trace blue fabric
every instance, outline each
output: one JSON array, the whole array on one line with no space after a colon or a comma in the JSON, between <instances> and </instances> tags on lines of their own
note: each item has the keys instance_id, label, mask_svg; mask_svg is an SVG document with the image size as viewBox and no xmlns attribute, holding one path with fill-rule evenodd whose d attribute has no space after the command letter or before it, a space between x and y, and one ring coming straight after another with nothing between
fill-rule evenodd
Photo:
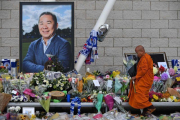
<instances>
[{"instance_id":1,"label":"blue fabric","mask_svg":"<svg viewBox=\"0 0 180 120\"><path fill-rule=\"evenodd\" d=\"M47 42L47 44L46 46L44 39L43 41L43 36L41 39L42 44L43 42L43 47L44 53L45 53L51 42L55 35L54 36L50 38Z\"/></svg>"},{"instance_id":2,"label":"blue fabric","mask_svg":"<svg viewBox=\"0 0 180 120\"><path fill-rule=\"evenodd\" d=\"M94 30L93 29L90 33L90 37L87 39L85 44L84 45L82 51L81 49L78 56L78 58L80 54L84 55L86 57L85 64L92 64L90 63L95 61L93 60L98 58L97 47L97 36L98 32ZM74 62L77 63L77 61Z\"/></svg>"},{"instance_id":3,"label":"blue fabric","mask_svg":"<svg viewBox=\"0 0 180 120\"><path fill-rule=\"evenodd\" d=\"M50 54L55 55L62 64L65 69L69 68L70 66L70 46L69 42L57 35L55 35L50 44L45 53L44 52L43 47L43 43L41 42L41 38L38 39L32 42L29 47L27 54L23 61L23 71L26 72L39 72L44 70L44 66L47 61L48 61L48 56L47 58L46 54Z\"/></svg>"},{"instance_id":4,"label":"blue fabric","mask_svg":"<svg viewBox=\"0 0 180 120\"><path fill-rule=\"evenodd\" d=\"M70 114L72 118L74 116L74 112L75 102L79 103L78 104L78 111L77 115L80 115L81 109L81 99L78 97L74 97L76 98L72 99L70 109Z\"/></svg>"}]
</instances>

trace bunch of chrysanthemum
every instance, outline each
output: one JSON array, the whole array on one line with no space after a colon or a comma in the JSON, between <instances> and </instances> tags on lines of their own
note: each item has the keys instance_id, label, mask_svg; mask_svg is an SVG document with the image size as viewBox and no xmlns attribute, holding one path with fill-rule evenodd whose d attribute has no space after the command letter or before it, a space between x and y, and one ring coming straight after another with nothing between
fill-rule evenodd
<instances>
[{"instance_id":1,"label":"bunch of chrysanthemum","mask_svg":"<svg viewBox=\"0 0 180 120\"><path fill-rule=\"evenodd\" d=\"M176 98L178 97L172 96L167 92L166 92L162 94L162 99L159 101L164 102L180 102L180 99Z\"/></svg>"},{"instance_id":2,"label":"bunch of chrysanthemum","mask_svg":"<svg viewBox=\"0 0 180 120\"><path fill-rule=\"evenodd\" d=\"M162 93L157 93L153 91L149 92L149 95L150 101L155 102L161 101L160 100L162 97Z\"/></svg>"},{"instance_id":3,"label":"bunch of chrysanthemum","mask_svg":"<svg viewBox=\"0 0 180 120\"><path fill-rule=\"evenodd\" d=\"M171 97L170 96L169 92L166 92L162 94L162 97L167 99L167 98Z\"/></svg>"},{"instance_id":4,"label":"bunch of chrysanthemum","mask_svg":"<svg viewBox=\"0 0 180 120\"><path fill-rule=\"evenodd\" d=\"M167 100L167 102L179 102L180 100L176 97L174 96L171 96L165 100Z\"/></svg>"}]
</instances>

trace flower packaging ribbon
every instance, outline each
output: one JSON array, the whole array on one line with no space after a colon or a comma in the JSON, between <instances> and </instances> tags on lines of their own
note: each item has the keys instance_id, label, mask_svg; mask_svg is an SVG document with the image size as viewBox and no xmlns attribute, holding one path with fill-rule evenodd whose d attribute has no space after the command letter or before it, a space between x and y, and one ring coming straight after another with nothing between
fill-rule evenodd
<instances>
[{"instance_id":1,"label":"flower packaging ribbon","mask_svg":"<svg viewBox=\"0 0 180 120\"><path fill-rule=\"evenodd\" d=\"M107 105L110 111L111 110L112 110L114 105L114 101L113 97L107 94L108 95L104 96L105 102Z\"/></svg>"},{"instance_id":2,"label":"flower packaging ribbon","mask_svg":"<svg viewBox=\"0 0 180 120\"><path fill-rule=\"evenodd\" d=\"M78 104L78 111L77 115L80 115L81 105L81 99L78 97L74 97L76 98L72 99L71 103L70 112L71 117L75 116L74 115L74 110L75 102L79 103Z\"/></svg>"},{"instance_id":3,"label":"flower packaging ribbon","mask_svg":"<svg viewBox=\"0 0 180 120\"><path fill-rule=\"evenodd\" d=\"M99 113L102 105L103 95L104 94L99 93L98 92L97 98L97 102L95 106L98 111Z\"/></svg>"}]
</instances>

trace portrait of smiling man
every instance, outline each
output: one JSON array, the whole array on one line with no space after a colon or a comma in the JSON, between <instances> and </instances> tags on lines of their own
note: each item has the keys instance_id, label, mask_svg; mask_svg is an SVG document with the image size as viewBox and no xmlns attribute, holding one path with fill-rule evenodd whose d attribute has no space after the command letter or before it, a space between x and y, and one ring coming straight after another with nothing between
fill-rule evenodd
<instances>
[{"instance_id":1,"label":"portrait of smiling man","mask_svg":"<svg viewBox=\"0 0 180 120\"><path fill-rule=\"evenodd\" d=\"M53 13L49 12L43 12L39 17L38 25L39 33L40 33L42 37L32 42L31 43L29 46L28 51L23 61L23 71L26 72L39 72L45 70L44 64L48 61L48 58L46 54L50 54L56 56L58 59L59 62L60 60L62 64L66 71L70 68L70 44L69 42L58 35L56 35L56 31L58 27L57 19L55 15Z\"/></svg>"}]
</instances>

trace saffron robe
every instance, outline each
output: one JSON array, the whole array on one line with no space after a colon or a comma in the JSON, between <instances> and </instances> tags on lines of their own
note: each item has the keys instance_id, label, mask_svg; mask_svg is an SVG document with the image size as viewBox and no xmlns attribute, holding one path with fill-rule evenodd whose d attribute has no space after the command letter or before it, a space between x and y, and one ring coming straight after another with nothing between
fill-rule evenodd
<instances>
[{"instance_id":1,"label":"saffron robe","mask_svg":"<svg viewBox=\"0 0 180 120\"><path fill-rule=\"evenodd\" d=\"M135 82L135 90L134 92L134 87L132 81L130 83L130 91L128 96L129 98L129 102L130 106L131 106L136 109L142 109L151 106L152 104L149 100L149 91L153 83L153 77L154 79L153 70L153 59L152 61L151 56L146 53L145 55L141 57L138 63L137 68L137 73L135 77L136 77Z\"/></svg>"},{"instance_id":2,"label":"saffron robe","mask_svg":"<svg viewBox=\"0 0 180 120\"><path fill-rule=\"evenodd\" d=\"M45 53L44 52L43 48L43 44L40 38L32 42L31 43L29 47L28 51L23 61L23 71L26 72L31 72L35 73L40 72L44 70L44 66L47 61L48 61L48 56L47 58L46 54L50 54L56 56L58 59L59 62L60 60L64 68L68 70L70 67L70 53L71 55L70 49L70 45L68 41L64 39L57 35L55 35L50 44Z\"/></svg>"}]
</instances>

